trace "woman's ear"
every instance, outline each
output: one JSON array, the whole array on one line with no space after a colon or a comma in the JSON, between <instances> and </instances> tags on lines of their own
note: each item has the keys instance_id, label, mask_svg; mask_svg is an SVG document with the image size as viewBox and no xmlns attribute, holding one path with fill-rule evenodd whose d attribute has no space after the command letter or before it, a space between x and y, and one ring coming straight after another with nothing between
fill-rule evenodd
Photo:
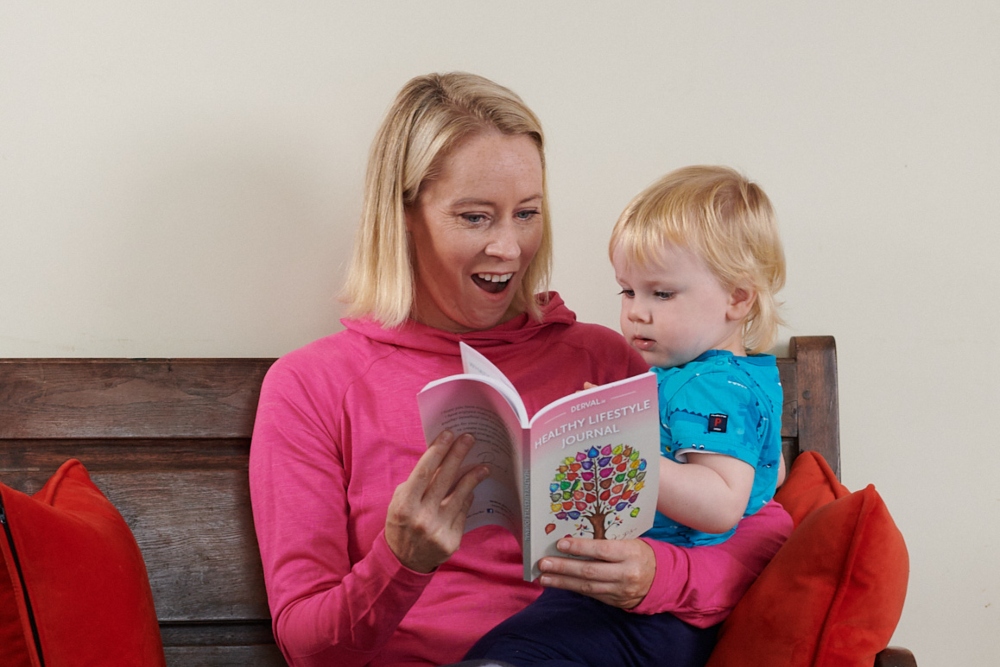
<instances>
[{"instance_id":1,"label":"woman's ear","mask_svg":"<svg viewBox=\"0 0 1000 667\"><path fill-rule=\"evenodd\" d=\"M742 321L746 319L750 312L756 300L757 296L756 290L752 287L743 285L735 287L731 290L730 297L729 307L727 311L727 318L731 321Z\"/></svg>"}]
</instances>

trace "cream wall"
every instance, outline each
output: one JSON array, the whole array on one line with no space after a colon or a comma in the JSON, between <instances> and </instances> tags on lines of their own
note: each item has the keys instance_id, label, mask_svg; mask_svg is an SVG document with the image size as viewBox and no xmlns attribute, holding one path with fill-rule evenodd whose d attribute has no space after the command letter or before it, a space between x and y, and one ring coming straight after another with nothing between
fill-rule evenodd
<instances>
[{"instance_id":1,"label":"cream wall","mask_svg":"<svg viewBox=\"0 0 1000 667\"><path fill-rule=\"evenodd\" d=\"M844 481L852 490L874 482L908 540L912 569L908 599L894 642L914 649L922 666L1000 664L1000 446L993 421L1000 412L997 293L1000 288L1000 196L1000 7L994 0L900 3L547 2L167 2L6 2L0 3L0 356L275 356L339 328L335 298L359 209L362 172L370 137L396 90L415 73L461 69L482 73L517 90L543 119L549 143L550 191L557 246L555 286L582 318L617 327L615 287L604 252L609 227L628 198L665 170L695 162L730 163L760 181L779 209L789 264L785 335L834 334L839 346Z\"/></svg>"}]
</instances>

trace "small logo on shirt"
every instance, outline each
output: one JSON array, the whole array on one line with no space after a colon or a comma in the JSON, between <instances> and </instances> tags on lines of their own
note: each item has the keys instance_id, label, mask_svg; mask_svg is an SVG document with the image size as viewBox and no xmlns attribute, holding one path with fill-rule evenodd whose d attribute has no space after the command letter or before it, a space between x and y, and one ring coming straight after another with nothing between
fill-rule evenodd
<instances>
[{"instance_id":1,"label":"small logo on shirt","mask_svg":"<svg viewBox=\"0 0 1000 667\"><path fill-rule=\"evenodd\" d=\"M727 432L728 415L724 414L710 414L708 418L708 432L723 433Z\"/></svg>"}]
</instances>

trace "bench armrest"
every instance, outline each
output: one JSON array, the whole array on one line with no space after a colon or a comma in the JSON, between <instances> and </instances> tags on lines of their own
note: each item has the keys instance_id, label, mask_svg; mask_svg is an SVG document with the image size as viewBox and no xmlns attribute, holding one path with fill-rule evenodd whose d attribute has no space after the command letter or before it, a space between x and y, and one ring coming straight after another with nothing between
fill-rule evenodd
<instances>
[{"instance_id":1,"label":"bench armrest","mask_svg":"<svg viewBox=\"0 0 1000 667\"><path fill-rule=\"evenodd\" d=\"M873 667L916 667L917 665L915 658L909 650L901 647L890 646L885 649L876 655L875 661Z\"/></svg>"}]
</instances>

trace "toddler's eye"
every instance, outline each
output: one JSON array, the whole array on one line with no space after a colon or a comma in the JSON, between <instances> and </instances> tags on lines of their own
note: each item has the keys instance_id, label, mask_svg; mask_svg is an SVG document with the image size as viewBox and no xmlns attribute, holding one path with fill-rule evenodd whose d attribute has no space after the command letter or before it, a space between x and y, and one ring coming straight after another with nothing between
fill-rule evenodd
<instances>
[{"instance_id":1,"label":"toddler's eye","mask_svg":"<svg viewBox=\"0 0 1000 667\"><path fill-rule=\"evenodd\" d=\"M626 297L627 298L633 298L634 296L634 290L627 289L623 289L618 293L621 295Z\"/></svg>"},{"instance_id":2,"label":"toddler's eye","mask_svg":"<svg viewBox=\"0 0 1000 667\"><path fill-rule=\"evenodd\" d=\"M655 291L654 295L657 299L664 300L669 300L674 296L674 292L659 291Z\"/></svg>"}]
</instances>

